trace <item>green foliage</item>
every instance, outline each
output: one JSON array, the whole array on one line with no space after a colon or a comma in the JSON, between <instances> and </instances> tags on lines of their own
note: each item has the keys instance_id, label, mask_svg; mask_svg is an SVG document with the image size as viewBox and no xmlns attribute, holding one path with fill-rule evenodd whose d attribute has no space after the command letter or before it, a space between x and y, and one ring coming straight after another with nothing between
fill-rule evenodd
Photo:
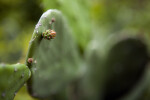
<instances>
[{"instance_id":1,"label":"green foliage","mask_svg":"<svg viewBox=\"0 0 150 100\"><path fill-rule=\"evenodd\" d=\"M18 62L19 60L23 60L25 59L24 55L26 54L26 49L28 45L28 39L31 35L30 33L34 32L33 31L34 25L38 20L42 13L43 12L41 7L39 6L40 4L39 0L18 0L12 0L14 1L8 0L0 0L0 10L1 14L0 19L0 62L9 63L13 63L11 64Z\"/></svg>"},{"instance_id":2,"label":"green foliage","mask_svg":"<svg viewBox=\"0 0 150 100\"><path fill-rule=\"evenodd\" d=\"M92 2L91 9L92 14L92 18L95 24L97 24L94 26L98 29L106 30L106 29L110 31L106 34L111 34L116 33L120 34L122 32L129 32L144 33L149 34L150 29L149 28L149 24L148 24L150 20L149 17L150 5L150 1L146 0L139 1L133 0L112 0L114 1L106 0L94 0L94 2ZM99 33L100 31L97 33Z\"/></svg>"},{"instance_id":3,"label":"green foliage","mask_svg":"<svg viewBox=\"0 0 150 100\"><path fill-rule=\"evenodd\" d=\"M26 59L26 63L30 69L32 73L31 79L28 82L28 88L31 95L35 97L44 98L48 97L52 95L55 95L64 89L69 83L77 78L80 73L79 70L80 65L79 67L80 62L79 55L77 49L77 47L75 43L69 28L63 16L60 11L56 10L47 10L41 17L38 23L37 24L32 37L29 47L29 51ZM50 29L56 31L56 37L53 39L49 40L45 39L42 37L42 33ZM53 17L56 21L51 25L50 23L52 19ZM30 64L28 60L29 58L33 58L33 62L31 63Z\"/></svg>"},{"instance_id":4,"label":"green foliage","mask_svg":"<svg viewBox=\"0 0 150 100\"><path fill-rule=\"evenodd\" d=\"M15 64L11 65L5 64L0 64L0 100L13 100L14 97L18 91L25 83L29 78L30 77L31 73L27 66L23 64Z\"/></svg>"}]
</instances>

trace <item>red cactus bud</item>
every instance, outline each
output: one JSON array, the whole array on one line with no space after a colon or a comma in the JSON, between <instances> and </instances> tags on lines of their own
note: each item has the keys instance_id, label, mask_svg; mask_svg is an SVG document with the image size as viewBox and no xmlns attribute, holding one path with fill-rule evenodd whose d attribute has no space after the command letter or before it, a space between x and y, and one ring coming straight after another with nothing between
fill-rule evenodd
<instances>
[{"instance_id":1,"label":"red cactus bud","mask_svg":"<svg viewBox=\"0 0 150 100\"><path fill-rule=\"evenodd\" d=\"M50 31L50 35L52 38L56 37L56 32L53 30Z\"/></svg>"},{"instance_id":2,"label":"red cactus bud","mask_svg":"<svg viewBox=\"0 0 150 100\"><path fill-rule=\"evenodd\" d=\"M33 62L33 58L28 58L28 63L32 63Z\"/></svg>"},{"instance_id":3,"label":"red cactus bud","mask_svg":"<svg viewBox=\"0 0 150 100\"><path fill-rule=\"evenodd\" d=\"M51 22L55 22L55 18L53 18L52 17Z\"/></svg>"}]
</instances>

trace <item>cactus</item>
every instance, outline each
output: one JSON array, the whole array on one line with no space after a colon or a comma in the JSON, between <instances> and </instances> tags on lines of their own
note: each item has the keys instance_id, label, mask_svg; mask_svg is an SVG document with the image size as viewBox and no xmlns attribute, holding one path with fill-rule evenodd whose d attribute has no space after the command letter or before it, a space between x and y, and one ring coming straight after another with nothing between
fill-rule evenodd
<instances>
[{"instance_id":1,"label":"cactus","mask_svg":"<svg viewBox=\"0 0 150 100\"><path fill-rule=\"evenodd\" d=\"M65 19L59 10L47 10L41 17L35 28L30 42L25 64L16 64L12 65L4 64L0 64L0 95L1 93L0 100L13 100L16 93L27 80L27 87L30 95L39 99L48 100L143 100L140 98L143 98L146 88L150 82L148 78L150 77L150 73L148 67L149 56L148 53L148 46L145 37L141 37L140 35L134 35L128 34L124 35L120 34L109 36L97 36L91 43L87 49L85 53L85 62L81 59L76 43L73 37ZM30 78L30 74L32 75ZM148 97L144 98L147 99Z\"/></svg>"},{"instance_id":2,"label":"cactus","mask_svg":"<svg viewBox=\"0 0 150 100\"><path fill-rule=\"evenodd\" d=\"M13 99L17 92L25 83L29 78L31 74L30 70L29 69L26 65L22 64L15 64L11 65L7 64L0 64L0 100L13 100Z\"/></svg>"},{"instance_id":3,"label":"cactus","mask_svg":"<svg viewBox=\"0 0 150 100\"><path fill-rule=\"evenodd\" d=\"M120 35L116 34L118 35L112 36L108 39L104 38L103 41L95 40L94 41L92 45L99 44L94 47L95 48L91 48L92 46L90 44L90 50L86 52L88 70L87 71L87 75L83 82L84 92L86 100L124 100L123 98L125 96L134 90L135 86L137 88L141 87L143 88L139 89L139 93L135 96L140 96L146 87L146 84L148 84L148 81L146 80L147 74L145 74L147 69L147 66L149 58L146 44L142 39L137 36L131 35ZM124 99L127 100L138 100L137 97L131 97L137 99L128 99L130 98ZM144 81L142 80L145 79ZM86 83L87 85L84 84Z\"/></svg>"},{"instance_id":4,"label":"cactus","mask_svg":"<svg viewBox=\"0 0 150 100\"><path fill-rule=\"evenodd\" d=\"M38 23L35 28L29 47L28 53L26 59L26 63L29 68L30 68L32 75L28 82L28 88L29 92L33 97L44 98L54 95L58 93L64 89L67 85L78 77L80 73L79 70L79 66L80 60L76 45L71 33L66 23L66 21L60 11L54 10L47 10L41 17Z\"/></svg>"}]
</instances>

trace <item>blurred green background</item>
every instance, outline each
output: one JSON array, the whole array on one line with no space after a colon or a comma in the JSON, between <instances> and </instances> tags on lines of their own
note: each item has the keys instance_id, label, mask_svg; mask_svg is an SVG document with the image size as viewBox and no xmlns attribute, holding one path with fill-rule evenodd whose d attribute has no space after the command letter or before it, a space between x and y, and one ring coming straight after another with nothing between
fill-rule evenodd
<instances>
[{"instance_id":1,"label":"blurred green background","mask_svg":"<svg viewBox=\"0 0 150 100\"><path fill-rule=\"evenodd\" d=\"M76 41L80 50L80 53L83 54L86 47L90 41L94 36L106 34L110 34L129 33L127 32L135 33L146 34L148 39L150 36L150 7L150 0L0 0L0 62L7 63L18 63L16 62L24 63L28 47L29 42L31 38L32 33L36 24L43 12L49 9L58 9L62 11L67 20ZM34 100L28 94L26 90L25 85L19 92L15 98L15 100Z\"/></svg>"}]
</instances>

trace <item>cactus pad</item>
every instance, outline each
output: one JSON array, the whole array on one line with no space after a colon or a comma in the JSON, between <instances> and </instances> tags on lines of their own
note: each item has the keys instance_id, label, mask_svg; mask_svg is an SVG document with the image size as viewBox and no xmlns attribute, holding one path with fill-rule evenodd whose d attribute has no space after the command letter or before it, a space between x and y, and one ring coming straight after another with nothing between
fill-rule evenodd
<instances>
[{"instance_id":1,"label":"cactus pad","mask_svg":"<svg viewBox=\"0 0 150 100\"><path fill-rule=\"evenodd\" d=\"M87 66L88 66L87 79L86 83L90 84L86 87L88 87L90 92L86 92L94 99L91 100L99 100L100 98L103 100L116 100L126 95L137 86L139 82L143 79L146 67L148 63L149 58L147 48L147 46L145 42L137 36L127 35L119 35L111 36L111 37L102 43L97 40L98 41L94 40L101 45L97 45L97 47L93 49L92 48L90 52L86 53L91 55L88 55Z\"/></svg>"},{"instance_id":2,"label":"cactus pad","mask_svg":"<svg viewBox=\"0 0 150 100\"><path fill-rule=\"evenodd\" d=\"M29 46L29 50L28 55L26 61L27 66L31 69L32 75L32 76L28 82L28 89L31 95L35 97L41 98L45 98L57 93L67 86L72 80L78 76L79 58L77 47L70 31L66 23L66 21L60 11L54 10L47 10L41 17L35 29ZM33 62L29 64L28 59L31 58L29 59L33 58Z\"/></svg>"},{"instance_id":3,"label":"cactus pad","mask_svg":"<svg viewBox=\"0 0 150 100\"><path fill-rule=\"evenodd\" d=\"M0 64L0 100L13 100L13 99L17 92L24 84L29 78L31 73L30 72L30 71L26 65L22 64L15 64L11 65L5 64Z\"/></svg>"}]
</instances>

